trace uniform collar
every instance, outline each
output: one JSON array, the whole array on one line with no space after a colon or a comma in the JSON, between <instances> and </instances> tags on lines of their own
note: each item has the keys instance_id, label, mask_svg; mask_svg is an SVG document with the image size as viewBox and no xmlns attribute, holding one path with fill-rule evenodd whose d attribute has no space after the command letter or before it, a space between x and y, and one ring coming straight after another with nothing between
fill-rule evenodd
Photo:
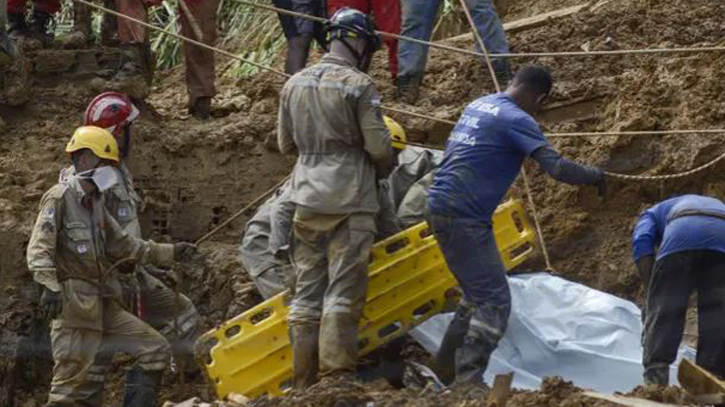
<instances>
[{"instance_id":1,"label":"uniform collar","mask_svg":"<svg viewBox=\"0 0 725 407\"><path fill-rule=\"evenodd\" d=\"M333 55L329 53L328 53L323 56L323 57L321 62L326 63L330 63L338 65L350 67L355 68L353 64L346 60L342 58Z\"/></svg>"}]
</instances>

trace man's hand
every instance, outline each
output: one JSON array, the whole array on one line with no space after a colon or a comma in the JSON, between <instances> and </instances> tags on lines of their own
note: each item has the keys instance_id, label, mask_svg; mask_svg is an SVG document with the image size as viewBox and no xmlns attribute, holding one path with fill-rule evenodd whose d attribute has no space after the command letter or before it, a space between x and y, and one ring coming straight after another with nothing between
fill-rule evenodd
<instances>
[{"instance_id":1,"label":"man's hand","mask_svg":"<svg viewBox=\"0 0 725 407\"><path fill-rule=\"evenodd\" d=\"M182 242L174 244L174 259L178 262L182 262L191 260L193 256L197 253L197 246L191 243L187 242Z\"/></svg>"},{"instance_id":2,"label":"man's hand","mask_svg":"<svg viewBox=\"0 0 725 407\"><path fill-rule=\"evenodd\" d=\"M63 302L61 293L52 291L46 287L44 287L40 300L40 304L42 309L44 318L49 321L57 318L60 314L62 310L63 306Z\"/></svg>"},{"instance_id":3,"label":"man's hand","mask_svg":"<svg viewBox=\"0 0 725 407\"><path fill-rule=\"evenodd\" d=\"M606 177L602 171L602 173L601 178L594 184L597 188L598 194L598 196L604 198L607 194L607 190Z\"/></svg>"},{"instance_id":4,"label":"man's hand","mask_svg":"<svg viewBox=\"0 0 725 407\"><path fill-rule=\"evenodd\" d=\"M639 258L636 263L638 269L639 275L646 290L648 288L651 277L652 271L654 266L655 260L653 255L650 255Z\"/></svg>"}]
</instances>

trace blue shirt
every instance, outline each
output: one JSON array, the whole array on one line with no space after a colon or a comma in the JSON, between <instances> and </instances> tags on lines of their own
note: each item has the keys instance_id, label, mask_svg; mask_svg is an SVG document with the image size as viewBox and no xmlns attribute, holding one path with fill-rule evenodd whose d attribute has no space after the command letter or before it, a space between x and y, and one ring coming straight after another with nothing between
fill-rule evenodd
<instances>
[{"instance_id":1,"label":"blue shirt","mask_svg":"<svg viewBox=\"0 0 725 407\"><path fill-rule=\"evenodd\" d=\"M516 105L514 101L505 93L498 93L480 98L467 106L447 141L444 157L429 193L428 204L431 213L444 216L479 219L490 222L493 213L508 189L519 173L523 160L537 149L548 145L548 141L533 118Z\"/></svg>"},{"instance_id":2,"label":"blue shirt","mask_svg":"<svg viewBox=\"0 0 725 407\"><path fill-rule=\"evenodd\" d=\"M659 259L669 254L689 250L712 250L725 253L725 220L712 216L686 216L669 220L681 210L702 210L725 214L725 204L719 200L714 198L696 195L684 195L663 201L642 213L635 227L633 235L633 256L635 261L644 256L657 254L656 258Z\"/></svg>"}]
</instances>

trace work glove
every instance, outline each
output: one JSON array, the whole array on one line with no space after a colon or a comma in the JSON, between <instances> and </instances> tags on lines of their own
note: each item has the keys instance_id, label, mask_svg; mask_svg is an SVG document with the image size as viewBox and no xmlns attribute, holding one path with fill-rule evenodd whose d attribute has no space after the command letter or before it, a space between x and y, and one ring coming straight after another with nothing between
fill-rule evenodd
<instances>
[{"instance_id":1,"label":"work glove","mask_svg":"<svg viewBox=\"0 0 725 407\"><path fill-rule=\"evenodd\" d=\"M605 197L607 193L606 176L603 170L599 168L595 168L598 173L597 180L593 185L597 188L599 198L600 197Z\"/></svg>"},{"instance_id":2,"label":"work glove","mask_svg":"<svg viewBox=\"0 0 725 407\"><path fill-rule=\"evenodd\" d=\"M62 296L60 292L56 292L44 287L40 300L40 304L42 309L44 318L49 321L57 318L60 314L62 310L63 304Z\"/></svg>"},{"instance_id":3,"label":"work glove","mask_svg":"<svg viewBox=\"0 0 725 407\"><path fill-rule=\"evenodd\" d=\"M180 262L190 261L197 252L197 245L187 242L181 242L174 245L174 257L175 261Z\"/></svg>"}]
</instances>

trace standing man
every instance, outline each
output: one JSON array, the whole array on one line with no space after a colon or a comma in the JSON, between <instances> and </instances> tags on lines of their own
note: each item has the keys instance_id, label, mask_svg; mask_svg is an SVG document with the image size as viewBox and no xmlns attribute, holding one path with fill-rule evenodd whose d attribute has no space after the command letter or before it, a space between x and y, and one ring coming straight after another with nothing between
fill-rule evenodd
<instances>
[{"instance_id":1,"label":"standing man","mask_svg":"<svg viewBox=\"0 0 725 407\"><path fill-rule=\"evenodd\" d=\"M400 67L397 84L397 97L407 103L413 104L417 101L419 94L419 89L426 67L429 46L402 40L399 47ZM508 53L509 49L502 23L497 13L492 0L466 0L466 4L488 52L493 53ZM442 0L402 0L402 35L425 41L430 41L434 26ZM510 69L507 59L493 59L492 63L498 80L503 85L507 84L510 78Z\"/></svg>"},{"instance_id":2,"label":"standing man","mask_svg":"<svg viewBox=\"0 0 725 407\"><path fill-rule=\"evenodd\" d=\"M197 370L193 352L193 346L200 333L201 318L193 303L187 296L177 292L168 283L179 284L172 271L160 269L152 266L131 266L126 281L126 290L130 290L132 295L124 295L124 298L130 298L127 309L161 333L172 346L172 353L178 362L189 371ZM104 203L109 213L127 234L138 239L142 238L141 227L137 212L143 201L134 188L133 178L127 163L132 147L131 126L139 115L139 111L126 95L115 92L106 92L93 99L85 113L84 124L103 128L113 135L119 147L120 164L113 167L119 182L104 194ZM105 374L110 367L111 361L101 355L94 364L97 373L94 377L99 384L98 388L101 392Z\"/></svg>"},{"instance_id":3,"label":"standing man","mask_svg":"<svg viewBox=\"0 0 725 407\"><path fill-rule=\"evenodd\" d=\"M718 199L696 195L685 195L661 202L643 212L635 227L633 237L633 255L643 282L648 287L647 294L643 360L645 384L668 385L670 365L675 361L683 333L689 299L693 291L697 291L698 309L698 338L696 364L725 379L725 281L725 204Z\"/></svg>"},{"instance_id":4,"label":"standing man","mask_svg":"<svg viewBox=\"0 0 725 407\"><path fill-rule=\"evenodd\" d=\"M305 388L317 381L318 369L322 375L349 379L356 367L358 326L366 296L368 255L375 235L375 214L378 210L376 180L387 176L392 166L391 142L380 111L380 97L372 79L366 73L374 53L380 49L381 41L369 16L353 9L343 8L333 16L329 25L330 52L317 64L295 74L285 85L281 93L278 136L280 150L285 154L296 148L299 154L291 180L291 200L297 205L293 223L292 257L297 279L289 317L290 337L293 348L294 381L297 388Z\"/></svg>"},{"instance_id":5,"label":"standing man","mask_svg":"<svg viewBox=\"0 0 725 407\"><path fill-rule=\"evenodd\" d=\"M92 366L97 354L129 353L133 358L133 368L127 373L124 406L154 406L161 376L169 361L169 346L166 340L154 329L123 309L120 304L120 287L117 276L119 270L111 264L124 258L138 263L170 266L175 259L183 259L196 249L189 243L160 244L135 238L125 233L104 206L102 193L113 187L118 181L112 168L119 163L118 148L112 135L105 130L94 126L85 126L77 130L66 147L74 166L74 173L50 189L42 199L39 213L27 250L28 266L36 282L42 286L41 306L51 322L51 344L55 363L48 402L48 406L83 405L100 405L101 401L92 397L97 393L89 390L89 381L97 373Z\"/></svg>"},{"instance_id":6,"label":"standing man","mask_svg":"<svg viewBox=\"0 0 725 407\"><path fill-rule=\"evenodd\" d=\"M186 68L186 80L189 96L188 112L202 121L210 118L211 99L216 95L214 52L185 42L184 49ZM122 50L121 68L114 79L121 82L129 78L140 76L144 77L149 85L153 78L153 63L148 33L145 27L120 17L118 21L119 39ZM220 0L179 0L185 2L194 20L198 23L203 35L203 44L215 45L217 34L216 16ZM148 21L147 7L159 5L163 0L116 0L119 12L143 21ZM180 7L181 35L197 40L192 25L187 16Z\"/></svg>"},{"instance_id":7,"label":"standing man","mask_svg":"<svg viewBox=\"0 0 725 407\"><path fill-rule=\"evenodd\" d=\"M32 0L33 4L32 20L29 27L26 23L26 5L28 0L7 0L7 17L9 25L9 29L8 33L11 40L17 44L21 39L30 37L39 40L45 45L53 41L54 35L48 30L54 14L61 10L61 4L60 0Z\"/></svg>"},{"instance_id":8,"label":"standing man","mask_svg":"<svg viewBox=\"0 0 725 407\"><path fill-rule=\"evenodd\" d=\"M385 32L396 34L400 34L401 30L401 11L400 0L327 0L328 15L334 15L340 8L349 7L358 10L366 14L372 14L379 29ZM398 40L394 38L386 37L383 40L388 48L389 68L394 83L398 75Z\"/></svg>"},{"instance_id":9,"label":"standing man","mask_svg":"<svg viewBox=\"0 0 725 407\"><path fill-rule=\"evenodd\" d=\"M285 63L285 72L291 75L303 69L306 65L312 40L316 39L318 43L321 47L326 48L326 42L322 23L303 18L296 17L286 14L278 13L278 17L285 36L287 40L288 46ZM324 0L272 0L274 6L287 10L305 14L312 16L325 18L326 14Z\"/></svg>"},{"instance_id":10,"label":"standing man","mask_svg":"<svg viewBox=\"0 0 725 407\"><path fill-rule=\"evenodd\" d=\"M440 168L436 173L428 198L431 227L449 267L463 291L463 297L445 335L437 357L442 379L450 383L454 375L457 384L483 385L483 375L491 355L506 330L511 304L511 298L503 264L497 248L492 228L492 215L518 174L525 157L533 157L548 174L557 180L571 184L599 184L601 194L604 189L604 176L602 170L577 164L561 157L550 145L532 116L542 106L552 87L552 77L543 67L529 66L518 72L509 88L504 92L482 97L467 106L449 138Z\"/></svg>"}]
</instances>

